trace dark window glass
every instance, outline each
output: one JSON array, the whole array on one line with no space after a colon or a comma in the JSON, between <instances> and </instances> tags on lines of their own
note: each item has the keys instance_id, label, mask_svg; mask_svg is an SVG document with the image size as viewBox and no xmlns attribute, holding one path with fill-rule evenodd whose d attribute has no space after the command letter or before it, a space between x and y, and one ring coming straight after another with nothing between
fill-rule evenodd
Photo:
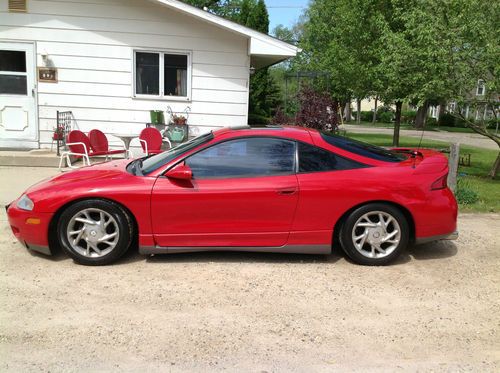
<instances>
[{"instance_id":1,"label":"dark window glass","mask_svg":"<svg viewBox=\"0 0 500 373\"><path fill-rule=\"evenodd\" d=\"M187 63L188 55L164 54L164 96L187 96Z\"/></svg>"},{"instance_id":2,"label":"dark window glass","mask_svg":"<svg viewBox=\"0 0 500 373\"><path fill-rule=\"evenodd\" d=\"M0 50L0 71L19 72L26 72L26 55L24 51L20 51Z\"/></svg>"},{"instance_id":3,"label":"dark window glass","mask_svg":"<svg viewBox=\"0 0 500 373\"><path fill-rule=\"evenodd\" d=\"M155 170L171 161L181 155L195 148L200 145L210 141L214 138L212 131L211 132L201 135L166 151L153 156L147 158L143 160L142 167L142 173L147 174Z\"/></svg>"},{"instance_id":4,"label":"dark window glass","mask_svg":"<svg viewBox=\"0 0 500 373\"><path fill-rule=\"evenodd\" d=\"M194 178L217 178L240 177L271 176L274 175L285 175L294 173L294 164L295 142L271 138L247 138L237 140L227 141L200 152L186 159L186 163L192 170Z\"/></svg>"},{"instance_id":5,"label":"dark window glass","mask_svg":"<svg viewBox=\"0 0 500 373\"><path fill-rule=\"evenodd\" d=\"M159 95L159 54L157 53L136 52L136 94L151 95Z\"/></svg>"},{"instance_id":6,"label":"dark window glass","mask_svg":"<svg viewBox=\"0 0 500 373\"><path fill-rule=\"evenodd\" d=\"M299 143L299 172L314 172L338 170L343 170L367 167L367 166L352 160L340 156L333 153L308 144Z\"/></svg>"},{"instance_id":7,"label":"dark window glass","mask_svg":"<svg viewBox=\"0 0 500 373\"><path fill-rule=\"evenodd\" d=\"M0 94L10 94L23 95L27 95L27 77L20 75L0 75Z\"/></svg>"},{"instance_id":8,"label":"dark window glass","mask_svg":"<svg viewBox=\"0 0 500 373\"><path fill-rule=\"evenodd\" d=\"M359 155L373 159L388 162L400 162L406 159L404 155L384 148L373 145L345 137L328 133L321 133L322 138L328 143L334 146Z\"/></svg>"}]
</instances>

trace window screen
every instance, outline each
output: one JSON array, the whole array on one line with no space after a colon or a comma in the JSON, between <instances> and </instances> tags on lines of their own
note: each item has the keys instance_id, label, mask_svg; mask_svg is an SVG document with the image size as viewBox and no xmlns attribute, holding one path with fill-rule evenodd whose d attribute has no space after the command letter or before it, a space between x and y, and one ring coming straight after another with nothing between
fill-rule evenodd
<instances>
[{"instance_id":1,"label":"window screen","mask_svg":"<svg viewBox=\"0 0 500 373\"><path fill-rule=\"evenodd\" d=\"M352 160L340 156L315 146L303 143L299 143L299 172L307 173L314 172L354 169L359 168L367 167L367 166Z\"/></svg>"},{"instance_id":2,"label":"window screen","mask_svg":"<svg viewBox=\"0 0 500 373\"><path fill-rule=\"evenodd\" d=\"M202 151L186 159L186 163L192 170L194 178L210 178L249 177L262 176L285 175L294 173L294 166L295 142L272 138L247 138L224 142Z\"/></svg>"}]
</instances>

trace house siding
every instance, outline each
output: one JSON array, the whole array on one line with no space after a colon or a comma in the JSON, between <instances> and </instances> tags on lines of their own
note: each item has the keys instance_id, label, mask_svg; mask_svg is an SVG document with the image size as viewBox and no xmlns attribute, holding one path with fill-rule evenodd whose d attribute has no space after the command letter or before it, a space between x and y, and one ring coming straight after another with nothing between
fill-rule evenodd
<instances>
[{"instance_id":1,"label":"house siding","mask_svg":"<svg viewBox=\"0 0 500 373\"><path fill-rule=\"evenodd\" d=\"M191 134L196 135L217 127L247 124L248 86L250 59L247 38L201 21L195 18L148 1L134 0L108 0L50 1L28 0L28 14L8 13L7 0L0 0L0 40L19 41L32 41L36 43L37 66L55 66L58 70L58 83L38 83L37 92L40 139L40 147L50 146L52 131L56 124L56 111L72 110L80 129L87 131L93 128L99 128L109 133L138 133L149 120L149 110L166 110L169 105L174 112L183 112L187 105L191 107L189 118ZM192 80L191 100L144 99L132 97L133 75L133 49L171 50L190 51L192 58ZM48 54L47 65L42 58L42 54Z\"/></svg>"}]
</instances>

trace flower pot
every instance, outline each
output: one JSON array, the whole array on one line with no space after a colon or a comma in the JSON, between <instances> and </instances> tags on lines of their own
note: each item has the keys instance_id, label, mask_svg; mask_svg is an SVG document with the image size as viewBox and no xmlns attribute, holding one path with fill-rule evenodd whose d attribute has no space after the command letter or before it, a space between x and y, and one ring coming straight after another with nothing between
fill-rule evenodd
<instances>
[{"instance_id":1,"label":"flower pot","mask_svg":"<svg viewBox=\"0 0 500 373\"><path fill-rule=\"evenodd\" d=\"M159 110L152 110L151 109L150 114L151 123L155 125L162 124L166 123L165 122L164 119L164 115L163 111Z\"/></svg>"}]
</instances>

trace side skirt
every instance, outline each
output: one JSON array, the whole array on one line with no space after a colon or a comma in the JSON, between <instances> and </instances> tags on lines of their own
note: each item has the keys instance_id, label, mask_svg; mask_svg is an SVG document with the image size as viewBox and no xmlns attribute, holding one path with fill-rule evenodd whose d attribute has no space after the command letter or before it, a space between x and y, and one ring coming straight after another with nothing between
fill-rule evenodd
<instances>
[{"instance_id":1,"label":"side skirt","mask_svg":"<svg viewBox=\"0 0 500 373\"><path fill-rule=\"evenodd\" d=\"M324 244L317 244L313 245L286 245L278 247L241 247L237 246L225 247L172 247L150 246L139 246L139 253L147 255L154 254L188 253L189 252L218 251L234 251L257 252L284 253L311 254L330 254L333 246Z\"/></svg>"}]
</instances>

